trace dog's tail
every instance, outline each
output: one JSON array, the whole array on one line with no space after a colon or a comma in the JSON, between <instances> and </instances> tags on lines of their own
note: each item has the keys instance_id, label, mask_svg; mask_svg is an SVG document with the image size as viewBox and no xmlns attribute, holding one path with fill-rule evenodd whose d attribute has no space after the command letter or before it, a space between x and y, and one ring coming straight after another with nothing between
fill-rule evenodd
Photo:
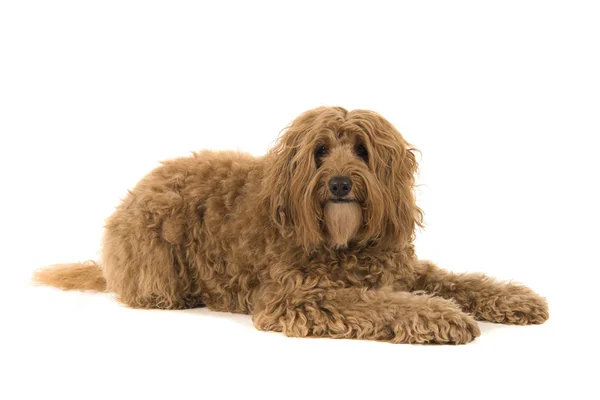
<instances>
[{"instance_id":1,"label":"dog's tail","mask_svg":"<svg viewBox=\"0 0 600 400\"><path fill-rule=\"evenodd\" d=\"M102 292L106 291L106 280L103 275L102 271L97 263L92 261L88 261L84 263L60 264L41 269L35 272L33 278L35 283L52 286L66 290L89 290Z\"/></svg>"}]
</instances>

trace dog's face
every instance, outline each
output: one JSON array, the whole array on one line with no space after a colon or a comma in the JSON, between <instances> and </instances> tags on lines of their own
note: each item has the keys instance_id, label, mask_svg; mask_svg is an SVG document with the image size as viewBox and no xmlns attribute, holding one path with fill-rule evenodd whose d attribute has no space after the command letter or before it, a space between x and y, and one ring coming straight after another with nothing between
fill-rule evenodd
<instances>
[{"instance_id":1,"label":"dog's face","mask_svg":"<svg viewBox=\"0 0 600 400\"><path fill-rule=\"evenodd\" d=\"M416 206L413 192L414 176L417 166L413 151L394 127L385 119L372 111L356 110L349 112L339 107L321 107L301 114L287 129L267 157L267 167L264 198L268 201L274 221L283 229L292 228L300 243L307 249L320 245L339 248L355 244L360 245L364 244L394 246L411 241L415 226L421 224L422 216L420 209Z\"/></svg>"}]
</instances>

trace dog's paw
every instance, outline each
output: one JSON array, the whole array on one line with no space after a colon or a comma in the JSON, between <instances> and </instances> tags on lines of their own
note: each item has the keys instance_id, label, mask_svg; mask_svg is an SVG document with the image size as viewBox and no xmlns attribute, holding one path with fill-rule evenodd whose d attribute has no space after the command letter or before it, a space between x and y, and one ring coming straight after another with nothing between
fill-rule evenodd
<instances>
[{"instance_id":1,"label":"dog's paw","mask_svg":"<svg viewBox=\"0 0 600 400\"><path fill-rule=\"evenodd\" d=\"M498 323L523 325L544 323L549 317L548 305L546 299L540 296L527 287L510 283L508 283L497 293L479 299L477 309L474 313L478 319Z\"/></svg>"},{"instance_id":2,"label":"dog's paw","mask_svg":"<svg viewBox=\"0 0 600 400\"><path fill-rule=\"evenodd\" d=\"M429 298L427 302L423 306L402 315L397 319L393 325L393 337L392 342L401 343L428 343L451 344L462 344L470 342L480 335L480 330L476 321L469 315L461 311L459 307L451 301L439 298Z\"/></svg>"}]
</instances>

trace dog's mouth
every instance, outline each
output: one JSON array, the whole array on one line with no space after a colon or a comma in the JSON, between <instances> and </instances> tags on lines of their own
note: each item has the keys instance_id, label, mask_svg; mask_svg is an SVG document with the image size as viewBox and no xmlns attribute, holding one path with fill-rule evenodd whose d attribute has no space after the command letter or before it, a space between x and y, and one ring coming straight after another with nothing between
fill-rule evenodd
<instances>
[{"instance_id":1,"label":"dog's mouth","mask_svg":"<svg viewBox=\"0 0 600 400\"><path fill-rule=\"evenodd\" d=\"M334 198L332 199L328 199L328 202L337 203L355 203L358 201L355 199L350 199L338 198Z\"/></svg>"},{"instance_id":2,"label":"dog's mouth","mask_svg":"<svg viewBox=\"0 0 600 400\"><path fill-rule=\"evenodd\" d=\"M322 203L322 207L325 207L328 203L339 204L350 204L359 203L358 199L352 198L328 198Z\"/></svg>"}]
</instances>

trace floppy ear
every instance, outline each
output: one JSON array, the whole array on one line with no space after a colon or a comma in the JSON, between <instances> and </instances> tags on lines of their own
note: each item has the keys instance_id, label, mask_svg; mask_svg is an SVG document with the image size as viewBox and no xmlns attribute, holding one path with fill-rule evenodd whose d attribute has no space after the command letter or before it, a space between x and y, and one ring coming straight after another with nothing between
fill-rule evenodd
<instances>
[{"instance_id":1,"label":"floppy ear","mask_svg":"<svg viewBox=\"0 0 600 400\"><path fill-rule=\"evenodd\" d=\"M387 183L386 185L395 204L391 205L392 215L390 228L391 234L400 238L404 242L414 240L414 236L417 226L423 227L423 214L421 209L417 206L414 192L415 176L418 166L415 155L416 150L407 143L398 133L398 141L395 151L391 151L391 156L389 172L386 179Z\"/></svg>"},{"instance_id":2,"label":"floppy ear","mask_svg":"<svg viewBox=\"0 0 600 400\"><path fill-rule=\"evenodd\" d=\"M314 173L311 156L312 152L311 132L314 128L315 120L320 113L320 109L315 109L302 114L288 126L275 145L266 156L266 169L261 191L261 196L267 204L274 224L281 229L283 234L291 234L290 229L293 229L298 238L307 247L320 240L318 209L311 212L302 212L304 208L309 207L312 200L305 197L309 194L306 186Z\"/></svg>"},{"instance_id":3,"label":"floppy ear","mask_svg":"<svg viewBox=\"0 0 600 400\"><path fill-rule=\"evenodd\" d=\"M415 176L418 166L415 155L416 149L409 145L391 123L375 112L363 110L356 110L351 118L353 123L366 132L372 143L373 160L375 172L380 182L381 199L377 200L383 207L381 240L389 240L392 244L411 242L414 238L414 233L417 226L422 226L423 216L422 212L416 204L414 192Z\"/></svg>"},{"instance_id":4,"label":"floppy ear","mask_svg":"<svg viewBox=\"0 0 600 400\"><path fill-rule=\"evenodd\" d=\"M292 137L287 132L279 138L277 143L270 151L266 158L266 168L265 175L262 185L262 197L267 203L270 213L275 224L280 228L284 228L292 223L292 215L290 193L290 187L292 175L295 168L293 164L293 160L296 153L296 147L290 144Z\"/></svg>"}]
</instances>

